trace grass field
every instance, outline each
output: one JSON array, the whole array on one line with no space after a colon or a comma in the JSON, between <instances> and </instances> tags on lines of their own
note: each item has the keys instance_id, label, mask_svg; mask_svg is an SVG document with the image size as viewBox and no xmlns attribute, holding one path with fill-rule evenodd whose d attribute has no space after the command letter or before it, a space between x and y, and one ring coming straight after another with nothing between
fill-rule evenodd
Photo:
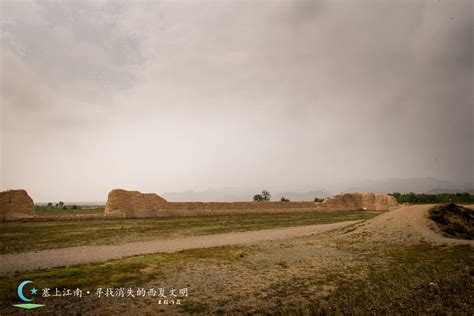
<instances>
[{"instance_id":1,"label":"grass field","mask_svg":"<svg viewBox=\"0 0 474 316\"><path fill-rule=\"evenodd\" d=\"M58 216L60 217L65 216L86 215L96 215L103 214L104 210L103 206L100 208L86 209L87 208L75 210L69 209L70 210L56 209L38 209L37 207L36 212L37 216L42 217L49 217Z\"/></svg>"},{"instance_id":2,"label":"grass field","mask_svg":"<svg viewBox=\"0 0 474 316\"><path fill-rule=\"evenodd\" d=\"M85 245L121 244L119 243L157 239L163 239L184 236L212 234L294 226L331 223L343 221L368 219L380 213L371 211L351 211L345 212L341 212L285 214L248 214L217 216L210 216L179 218L153 219L87 220L39 222L18 222L0 223L0 254Z\"/></svg>"},{"instance_id":3,"label":"grass field","mask_svg":"<svg viewBox=\"0 0 474 316\"><path fill-rule=\"evenodd\" d=\"M56 298L39 299L48 306L41 312L50 312L61 309L73 313L103 313L138 312L151 314L159 311L171 314L179 313L194 314L229 314L254 313L284 315L329 314L442 314L466 315L473 311L470 303L473 294L474 254L470 246L459 246L451 248L433 247L427 244L368 248L362 249L346 243L334 243L329 240L318 240L314 237L305 237L294 240L249 247L224 247L184 251L172 254L155 254L111 261L101 264L94 264L0 277L0 284L3 308L8 312L7 302L15 301L16 286L24 279L34 280L36 288L79 288L93 292L98 288L138 287L149 288L189 288L189 296L184 298L182 306L165 306L157 304L158 298L97 298L93 294L81 299Z\"/></svg>"},{"instance_id":4,"label":"grass field","mask_svg":"<svg viewBox=\"0 0 474 316\"><path fill-rule=\"evenodd\" d=\"M37 297L35 303L47 304L37 312L46 314L66 310L71 314L99 315L104 314L155 314L228 315L251 314L274 315L384 315L388 314L407 315L473 315L472 298L474 294L474 251L472 245L434 246L426 242L402 243L382 239L377 242L367 242L364 233L355 239L351 233L355 226L315 235L265 242L252 246L230 246L189 250L172 253L158 253L96 263L0 276L0 310L7 315L17 311L11 305L18 301L16 290L21 280L32 280L36 288L80 289L91 293L81 298L68 297L48 298ZM133 220L3 223L1 236L14 250L37 249L36 240L43 247L62 247L66 245L100 243L121 243L127 235L126 241L187 235L207 234L372 218L378 212L338 212L325 213L214 216L210 217ZM176 289L187 288L189 292L180 305L159 304L159 297L96 297L97 288L126 289ZM60 238L47 240L53 231L68 237L64 243ZM6 239L23 230L25 234L10 241ZM29 246L25 236L35 241Z\"/></svg>"}]
</instances>

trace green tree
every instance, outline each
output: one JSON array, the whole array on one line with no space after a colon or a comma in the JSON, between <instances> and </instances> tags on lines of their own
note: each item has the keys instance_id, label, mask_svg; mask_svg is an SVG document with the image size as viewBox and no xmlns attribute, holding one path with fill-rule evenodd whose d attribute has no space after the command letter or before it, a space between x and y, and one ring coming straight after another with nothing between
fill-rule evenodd
<instances>
[{"instance_id":1,"label":"green tree","mask_svg":"<svg viewBox=\"0 0 474 316\"><path fill-rule=\"evenodd\" d=\"M263 198L264 201L270 201L271 197L271 195L269 191L265 190L263 190L261 194Z\"/></svg>"},{"instance_id":2,"label":"green tree","mask_svg":"<svg viewBox=\"0 0 474 316\"><path fill-rule=\"evenodd\" d=\"M253 200L257 202L261 202L265 200L264 199L262 195L260 194L256 194L255 196L254 194Z\"/></svg>"}]
</instances>

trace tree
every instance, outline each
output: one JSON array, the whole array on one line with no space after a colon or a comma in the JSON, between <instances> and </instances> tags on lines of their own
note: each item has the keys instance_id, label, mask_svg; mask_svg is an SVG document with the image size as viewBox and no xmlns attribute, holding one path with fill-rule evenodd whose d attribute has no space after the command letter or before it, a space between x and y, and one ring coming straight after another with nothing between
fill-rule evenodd
<instances>
[{"instance_id":1,"label":"tree","mask_svg":"<svg viewBox=\"0 0 474 316\"><path fill-rule=\"evenodd\" d=\"M258 194L254 195L253 200L258 202L265 201L270 201L271 195L267 190L264 190L260 193L262 194Z\"/></svg>"},{"instance_id":2,"label":"tree","mask_svg":"<svg viewBox=\"0 0 474 316\"><path fill-rule=\"evenodd\" d=\"M48 202L47 207L48 208L52 208L53 207L53 203L52 202Z\"/></svg>"},{"instance_id":3,"label":"tree","mask_svg":"<svg viewBox=\"0 0 474 316\"><path fill-rule=\"evenodd\" d=\"M283 202L289 202L290 200L285 198L285 197L282 196L280 201Z\"/></svg>"},{"instance_id":4,"label":"tree","mask_svg":"<svg viewBox=\"0 0 474 316\"><path fill-rule=\"evenodd\" d=\"M315 197L314 202L318 203L319 202L323 202L324 200L325 199L321 199L317 197Z\"/></svg>"},{"instance_id":5,"label":"tree","mask_svg":"<svg viewBox=\"0 0 474 316\"><path fill-rule=\"evenodd\" d=\"M265 190L263 190L261 194L265 202L266 201L270 201L271 197L271 195L269 191Z\"/></svg>"}]
</instances>

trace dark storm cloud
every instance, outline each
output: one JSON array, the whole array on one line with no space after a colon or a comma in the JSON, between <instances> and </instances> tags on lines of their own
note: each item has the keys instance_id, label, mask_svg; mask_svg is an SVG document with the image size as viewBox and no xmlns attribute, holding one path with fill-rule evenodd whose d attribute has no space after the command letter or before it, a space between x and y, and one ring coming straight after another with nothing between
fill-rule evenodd
<instances>
[{"instance_id":1,"label":"dark storm cloud","mask_svg":"<svg viewBox=\"0 0 474 316\"><path fill-rule=\"evenodd\" d=\"M3 187L27 187L40 198L100 199L112 187L123 187L157 192L231 186L252 187L261 185L282 190L326 188L353 181L391 177L437 177L453 181L473 181L472 6L471 1L249 1L169 2L81 1L59 2L2 1L1 74ZM44 188L42 180L52 173L61 175L60 186ZM46 148L50 154L47 158L40 155Z\"/></svg>"}]
</instances>

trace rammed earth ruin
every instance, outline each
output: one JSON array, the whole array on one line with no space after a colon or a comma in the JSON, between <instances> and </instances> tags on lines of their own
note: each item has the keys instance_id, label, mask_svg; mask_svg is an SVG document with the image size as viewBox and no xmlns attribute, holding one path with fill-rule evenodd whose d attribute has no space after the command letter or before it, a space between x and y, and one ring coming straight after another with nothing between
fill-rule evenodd
<instances>
[{"instance_id":1,"label":"rammed earth ruin","mask_svg":"<svg viewBox=\"0 0 474 316\"><path fill-rule=\"evenodd\" d=\"M116 189L109 193L104 212L104 216L115 218L133 218L176 217L210 215L219 215L257 213L293 213L327 211L343 211L366 210L382 211L394 209L399 205L394 197L385 194L363 193L342 193L326 199L322 202L296 201L290 202L170 202L154 193L145 193ZM36 214L33 201L25 190L11 190L0 193L0 220L14 220L35 218Z\"/></svg>"},{"instance_id":2,"label":"rammed earth ruin","mask_svg":"<svg viewBox=\"0 0 474 316\"><path fill-rule=\"evenodd\" d=\"M0 220L4 221L7 220L14 220L19 219L32 218L36 216L35 206L32 199L25 190L7 190L9 191L0 192Z\"/></svg>"},{"instance_id":3,"label":"rammed earth ruin","mask_svg":"<svg viewBox=\"0 0 474 316\"><path fill-rule=\"evenodd\" d=\"M156 194L152 193L143 193L136 191L128 191L120 189L116 189L109 193L105 209L105 215L114 217L125 218L136 218L180 216L219 215L243 213L276 213L330 211L373 210L389 210L399 206L394 197L385 194L363 193L342 193L329 198L321 202L202 202L169 202Z\"/></svg>"}]
</instances>

